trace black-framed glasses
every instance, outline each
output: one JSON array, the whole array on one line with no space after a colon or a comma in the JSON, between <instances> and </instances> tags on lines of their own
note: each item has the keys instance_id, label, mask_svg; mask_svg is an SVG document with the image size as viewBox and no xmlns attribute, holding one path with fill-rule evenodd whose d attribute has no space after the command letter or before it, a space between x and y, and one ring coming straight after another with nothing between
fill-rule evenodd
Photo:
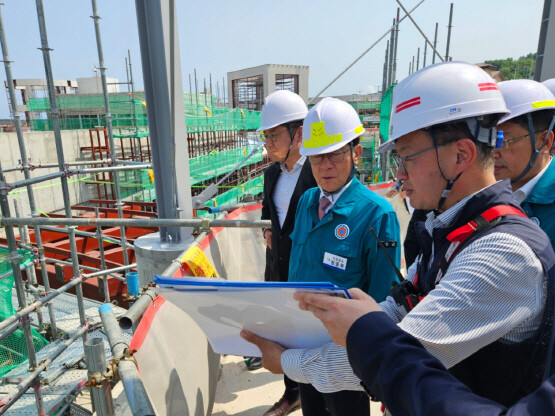
<instances>
[{"instance_id":1,"label":"black-framed glasses","mask_svg":"<svg viewBox=\"0 0 555 416\"><path fill-rule=\"evenodd\" d=\"M407 169L405 165L405 162L410 160L410 159L430 150L434 149L434 146L431 146L424 149L404 157L400 157L397 153L393 153L391 156L393 159L398 168L402 170L405 174L407 173Z\"/></svg>"},{"instance_id":2,"label":"black-framed glasses","mask_svg":"<svg viewBox=\"0 0 555 416\"><path fill-rule=\"evenodd\" d=\"M338 151L331 153L307 156L309 160L312 165L318 165L322 163L325 157L327 157L329 161L333 163L337 163L341 162L345 159L345 155L352 150L349 148L343 151Z\"/></svg>"}]
</instances>

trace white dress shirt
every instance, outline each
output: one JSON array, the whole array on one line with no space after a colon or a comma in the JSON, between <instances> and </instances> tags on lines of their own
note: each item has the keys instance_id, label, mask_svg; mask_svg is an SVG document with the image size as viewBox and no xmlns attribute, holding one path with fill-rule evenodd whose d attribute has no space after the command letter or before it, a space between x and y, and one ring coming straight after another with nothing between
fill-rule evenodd
<instances>
[{"instance_id":1,"label":"white dress shirt","mask_svg":"<svg viewBox=\"0 0 555 416\"><path fill-rule=\"evenodd\" d=\"M282 171L278 177L276 184L273 191L272 197L277 213L280 225L282 227L286 218L291 198L296 186L303 166L306 160L306 156L302 156L295 164L291 170L287 170L285 163L281 163L280 167Z\"/></svg>"}]
</instances>

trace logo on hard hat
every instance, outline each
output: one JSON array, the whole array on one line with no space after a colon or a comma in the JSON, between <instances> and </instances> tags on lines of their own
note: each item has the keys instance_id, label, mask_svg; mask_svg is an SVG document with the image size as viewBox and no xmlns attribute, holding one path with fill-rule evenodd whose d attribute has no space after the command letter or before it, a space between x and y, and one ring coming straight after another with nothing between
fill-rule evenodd
<instances>
[{"instance_id":1,"label":"logo on hard hat","mask_svg":"<svg viewBox=\"0 0 555 416\"><path fill-rule=\"evenodd\" d=\"M348 237L350 231L349 227L345 224L341 224L337 226L335 230L335 237L338 239L342 240Z\"/></svg>"}]
</instances>

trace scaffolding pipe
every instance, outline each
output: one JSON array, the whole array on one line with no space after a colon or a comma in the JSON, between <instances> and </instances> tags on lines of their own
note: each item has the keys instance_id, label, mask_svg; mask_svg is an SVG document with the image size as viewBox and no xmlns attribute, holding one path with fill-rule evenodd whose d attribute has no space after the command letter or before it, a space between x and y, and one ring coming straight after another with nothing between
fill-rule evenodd
<instances>
[{"instance_id":1,"label":"scaffolding pipe","mask_svg":"<svg viewBox=\"0 0 555 416\"><path fill-rule=\"evenodd\" d=\"M225 211L230 212L236 209L242 208L248 206L254 205L260 203L259 201L254 201L256 202L246 203L234 204L222 206L214 207L208 207L208 213L212 214L224 212Z\"/></svg>"},{"instance_id":2,"label":"scaffolding pipe","mask_svg":"<svg viewBox=\"0 0 555 416\"><path fill-rule=\"evenodd\" d=\"M98 16L96 0L91 0L93 12L93 16L96 38L102 87L104 99L106 124L110 150L109 158L111 159L113 165L117 165L115 154L114 155L115 148L112 125L112 118L110 110L106 75L100 30L99 21L100 17ZM121 201L121 197L119 176L116 172L113 176L116 205L115 203L118 213L118 218L123 218L123 205ZM125 247L126 237L126 231L124 226L120 226L120 234L123 247ZM123 249L123 261L126 266L129 262L127 250ZM94 169L84 169L84 171L89 171L89 173L93 173ZM97 171L102 173L102 170ZM120 170L116 168L115 171Z\"/></svg>"},{"instance_id":3,"label":"scaffolding pipe","mask_svg":"<svg viewBox=\"0 0 555 416\"><path fill-rule=\"evenodd\" d=\"M86 174L106 172L130 171L142 169L149 169L153 166L150 164L140 164L142 165L119 166L104 167L98 168L73 169L69 170L69 174ZM121 199L120 200L119 205L122 206ZM119 175L114 175L114 180L117 176ZM118 202L114 205L118 205ZM117 197L116 201L118 201ZM118 184L119 187L119 181Z\"/></svg>"},{"instance_id":4,"label":"scaffolding pipe","mask_svg":"<svg viewBox=\"0 0 555 416\"><path fill-rule=\"evenodd\" d=\"M129 353L129 346L123 337L123 334L114 315L110 304L104 304L99 308L99 312L105 333L108 339L112 351L113 357L118 357L120 360L118 364L118 373L123 385L124 389L132 414L136 416L154 416L155 413L143 383L139 375L136 364Z\"/></svg>"},{"instance_id":5,"label":"scaffolding pipe","mask_svg":"<svg viewBox=\"0 0 555 416\"><path fill-rule=\"evenodd\" d=\"M270 220L255 220L193 219L159 219L139 218L127 219L105 218L98 219L94 218L45 218L41 217L37 218L16 218L2 217L0 220L0 225L4 226L23 225L47 225L88 226L118 226L122 224L128 227L220 227L243 228L266 228L271 226Z\"/></svg>"},{"instance_id":6,"label":"scaffolding pipe","mask_svg":"<svg viewBox=\"0 0 555 416\"><path fill-rule=\"evenodd\" d=\"M77 339L85 334L89 328L89 324L87 323L61 344L48 359L41 361L40 365L33 367L29 375L25 378L14 388L17 390L9 394L0 399L0 415L5 414L12 405L34 384L35 386L35 392L37 383L40 390L40 381L39 376L42 371L46 370L51 363L59 356ZM38 409L40 415L44 415L45 411L43 407L42 409Z\"/></svg>"},{"instance_id":7,"label":"scaffolding pipe","mask_svg":"<svg viewBox=\"0 0 555 416\"><path fill-rule=\"evenodd\" d=\"M391 85L392 81L393 59L394 42L395 42L394 36L395 34L395 26L396 20L394 17L393 21L393 25L391 31L389 45L388 71L387 72L387 87L388 89Z\"/></svg>"},{"instance_id":8,"label":"scaffolding pipe","mask_svg":"<svg viewBox=\"0 0 555 416\"><path fill-rule=\"evenodd\" d=\"M23 326L21 321L18 321L11 326L1 332L0 333L0 341L1 341L12 334Z\"/></svg>"},{"instance_id":9,"label":"scaffolding pipe","mask_svg":"<svg viewBox=\"0 0 555 416\"><path fill-rule=\"evenodd\" d=\"M136 267L136 264L119 267L103 271L100 271L88 274L82 274L79 276L74 278L64 285L57 289L55 289L41 298L22 308L13 315L0 322L0 332L6 328L11 324L27 316L37 308L45 304L75 286L79 285L85 280L102 275L123 271Z\"/></svg>"},{"instance_id":10,"label":"scaffolding pipe","mask_svg":"<svg viewBox=\"0 0 555 416\"><path fill-rule=\"evenodd\" d=\"M154 289L150 288L144 292L133 305L127 311L124 315L120 318L119 325L123 330L127 330L132 328L136 321L143 315L147 308L148 308L149 304L153 302L157 295Z\"/></svg>"},{"instance_id":11,"label":"scaffolding pipe","mask_svg":"<svg viewBox=\"0 0 555 416\"><path fill-rule=\"evenodd\" d=\"M424 68L426 65L427 46L427 45L426 41L424 45L423 59L423 63L422 67Z\"/></svg>"},{"instance_id":12,"label":"scaffolding pipe","mask_svg":"<svg viewBox=\"0 0 555 416\"><path fill-rule=\"evenodd\" d=\"M27 306L23 283L23 278L19 261L21 256L17 251L17 246L14 232L12 227L7 227L5 231L9 252L8 258L10 261L14 277L14 281L19 307L23 309ZM36 353L32 337L30 322L27 317L23 322L24 337L28 355L29 367L34 369L37 365ZM40 382L37 380L34 384L34 391L37 410L39 415L43 415L45 411ZM10 217L10 211L8 199L8 193L4 186L0 191L0 206L2 217ZM16 315L13 315L0 323L0 331L8 327L18 319L10 320ZM0 162L0 183L5 184L5 179ZM0 401L0 409L4 406L3 401ZM29 312L34 312L34 308Z\"/></svg>"},{"instance_id":13,"label":"scaffolding pipe","mask_svg":"<svg viewBox=\"0 0 555 416\"><path fill-rule=\"evenodd\" d=\"M394 55L393 64L392 83L396 83L397 63L397 49L398 43L400 15L400 8L397 8L396 24L395 33L395 39L394 52L393 50Z\"/></svg>"},{"instance_id":14,"label":"scaffolding pipe","mask_svg":"<svg viewBox=\"0 0 555 416\"><path fill-rule=\"evenodd\" d=\"M417 50L417 56L416 67L416 71L420 70L419 69L420 61L420 47L418 47Z\"/></svg>"},{"instance_id":15,"label":"scaffolding pipe","mask_svg":"<svg viewBox=\"0 0 555 416\"><path fill-rule=\"evenodd\" d=\"M36 165L32 163L28 162L26 166L22 164L17 166L4 169L4 173L16 171L23 171L27 169L31 171L36 169L51 168L56 168L60 166L54 163L50 164L40 164ZM102 160L84 161L77 161L66 163L66 166L72 166L93 165L100 164L111 163L111 159L100 159Z\"/></svg>"},{"instance_id":16,"label":"scaffolding pipe","mask_svg":"<svg viewBox=\"0 0 555 416\"><path fill-rule=\"evenodd\" d=\"M46 226L42 226L41 229L65 234L69 233L67 228L61 228ZM75 234L79 236L88 237L98 239L98 233L94 233L77 230L75 230ZM115 239L110 237L103 236L101 240L114 244L122 245L120 240ZM133 244L127 243L127 248L134 248Z\"/></svg>"},{"instance_id":17,"label":"scaffolding pipe","mask_svg":"<svg viewBox=\"0 0 555 416\"><path fill-rule=\"evenodd\" d=\"M435 49L437 45L438 25L438 22L436 22L435 29L434 40L434 42L433 45ZM435 54L432 54L432 64L436 63L435 62Z\"/></svg>"},{"instance_id":18,"label":"scaffolding pipe","mask_svg":"<svg viewBox=\"0 0 555 416\"><path fill-rule=\"evenodd\" d=\"M87 363L87 377L91 385L90 389L93 406L93 408L98 416L110 416L114 415L114 407L112 398L112 394L109 381L105 379L106 365L106 356L103 338L98 337L96 338L88 339L85 343L84 351Z\"/></svg>"},{"instance_id":19,"label":"scaffolding pipe","mask_svg":"<svg viewBox=\"0 0 555 416\"><path fill-rule=\"evenodd\" d=\"M443 61L443 59L439 53L429 40L424 33L410 14L413 11L407 12L407 11L400 1L401 0L396 0L396 1L401 8L406 14L407 16L411 21L426 41L432 48L435 54L437 54L438 58Z\"/></svg>"},{"instance_id":20,"label":"scaffolding pipe","mask_svg":"<svg viewBox=\"0 0 555 416\"><path fill-rule=\"evenodd\" d=\"M65 160L59 122L59 114L56 100L56 96L50 58L50 49L48 44L43 4L42 0L36 0L37 15L38 19L41 42L41 49L43 56L48 93L51 111L51 117L56 147L59 169L59 173L63 173L65 166ZM79 260L77 256L77 248L75 238L75 234L70 230L68 236L70 244L74 275L79 275ZM61 178L62 191L66 216L68 217L72 216L70 204L69 188L67 179L64 174ZM81 325L84 326L86 321L84 311L83 294L81 285L77 285L76 290L78 307Z\"/></svg>"},{"instance_id":21,"label":"scaffolding pipe","mask_svg":"<svg viewBox=\"0 0 555 416\"><path fill-rule=\"evenodd\" d=\"M422 0L418 3L408 12L403 7L403 11L407 14L400 19L394 26L390 28L377 40L350 64L341 72L329 83L315 96L307 104L311 104L325 91L353 66L363 57L376 45L384 38L390 33L390 30L398 26L407 16L415 10L426 0Z\"/></svg>"},{"instance_id":22,"label":"scaffolding pipe","mask_svg":"<svg viewBox=\"0 0 555 416\"><path fill-rule=\"evenodd\" d=\"M96 232L99 243L99 251L101 263L101 269L104 270L106 269L106 263L105 258L104 247L102 243L103 239L103 235L102 228L99 226L96 227ZM105 276L98 276L98 281L99 291L102 287L101 296L103 291L104 298L106 303L110 302L110 299L108 283L108 278ZM99 218L99 211L98 207L95 207L95 218ZM126 246L122 246L122 250L128 251Z\"/></svg>"},{"instance_id":23,"label":"scaffolding pipe","mask_svg":"<svg viewBox=\"0 0 555 416\"><path fill-rule=\"evenodd\" d=\"M453 3L451 3L450 6L449 22L448 29L447 39L446 50L445 61L449 61L450 60L449 51L450 47L451 31L452 27L453 7Z\"/></svg>"}]
</instances>

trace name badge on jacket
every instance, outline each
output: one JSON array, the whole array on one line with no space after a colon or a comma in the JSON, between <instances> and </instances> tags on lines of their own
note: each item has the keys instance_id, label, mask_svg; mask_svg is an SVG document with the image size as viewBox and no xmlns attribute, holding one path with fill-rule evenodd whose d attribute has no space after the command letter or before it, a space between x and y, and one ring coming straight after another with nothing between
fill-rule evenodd
<instances>
[{"instance_id":1,"label":"name badge on jacket","mask_svg":"<svg viewBox=\"0 0 555 416\"><path fill-rule=\"evenodd\" d=\"M345 271L347 264L347 258L342 257L337 255L326 252L324 254L323 264L324 266L338 270Z\"/></svg>"}]
</instances>

